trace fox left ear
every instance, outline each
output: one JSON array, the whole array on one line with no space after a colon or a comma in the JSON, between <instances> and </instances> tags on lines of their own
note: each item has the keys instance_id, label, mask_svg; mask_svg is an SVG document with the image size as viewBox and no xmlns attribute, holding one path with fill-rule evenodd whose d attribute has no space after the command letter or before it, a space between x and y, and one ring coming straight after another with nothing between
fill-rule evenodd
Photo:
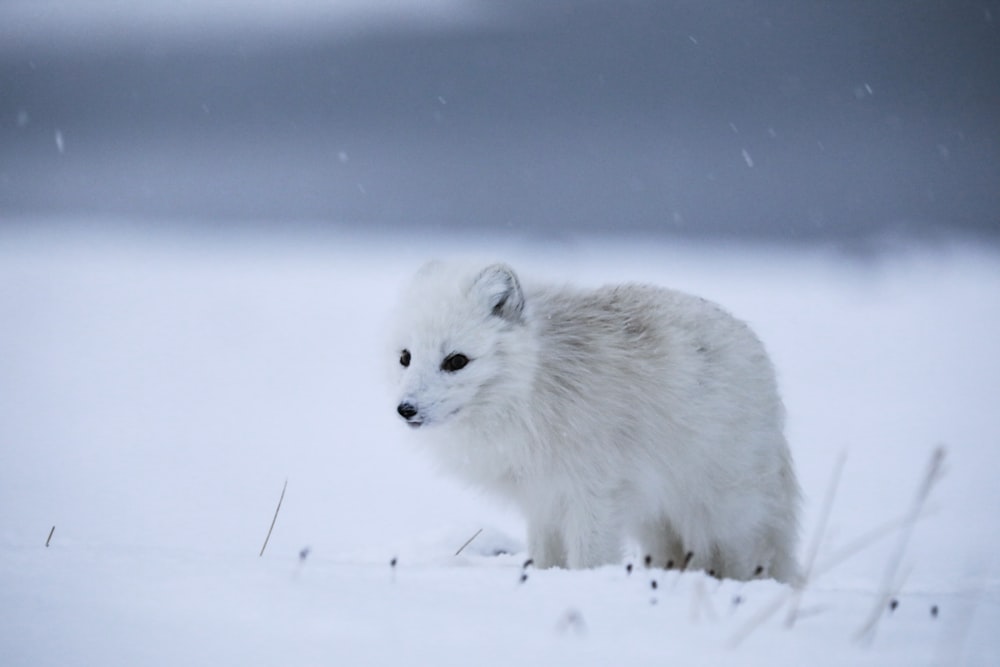
<instances>
[{"instance_id":1,"label":"fox left ear","mask_svg":"<svg viewBox=\"0 0 1000 667\"><path fill-rule=\"evenodd\" d=\"M512 269L504 264L494 264L483 270L476 278L473 284L473 290L481 296L488 306L492 315L513 322L520 321L524 306L524 297L518 280Z\"/></svg>"}]
</instances>

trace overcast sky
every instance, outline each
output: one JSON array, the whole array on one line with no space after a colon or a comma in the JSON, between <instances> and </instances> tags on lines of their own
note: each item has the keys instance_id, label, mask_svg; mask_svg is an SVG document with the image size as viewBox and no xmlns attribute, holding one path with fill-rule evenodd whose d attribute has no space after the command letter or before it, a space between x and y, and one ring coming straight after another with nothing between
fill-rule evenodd
<instances>
[{"instance_id":1,"label":"overcast sky","mask_svg":"<svg viewBox=\"0 0 1000 667\"><path fill-rule=\"evenodd\" d=\"M377 2L155 2L7 0L0 9L0 220L80 218L232 225L301 221L362 229L435 231L480 230L528 235L631 232L791 240L862 239L889 234L929 236L956 230L997 237L1000 210L1000 2L873 2L583 2L545 3L444 0Z\"/></svg>"}]
</instances>

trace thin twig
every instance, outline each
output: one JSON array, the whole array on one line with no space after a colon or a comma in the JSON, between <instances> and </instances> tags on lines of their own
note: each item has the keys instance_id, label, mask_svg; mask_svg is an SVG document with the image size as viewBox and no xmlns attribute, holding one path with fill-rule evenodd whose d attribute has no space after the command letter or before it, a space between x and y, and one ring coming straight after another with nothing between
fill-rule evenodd
<instances>
[{"instance_id":1,"label":"thin twig","mask_svg":"<svg viewBox=\"0 0 1000 667\"><path fill-rule=\"evenodd\" d=\"M831 570L842 562L901 529L907 524L907 517L903 516L883 523L860 536L828 557L815 569L813 579Z\"/></svg>"},{"instance_id":2,"label":"thin twig","mask_svg":"<svg viewBox=\"0 0 1000 667\"><path fill-rule=\"evenodd\" d=\"M878 594L868 617L856 634L856 639L867 645L873 641L879 620L884 614L884 610L895 590L899 587L897 573L902 562L913 528L934 485L941 477L945 452L944 448L939 446L933 452L910 509L906 516L898 542L887 563Z\"/></svg>"},{"instance_id":3,"label":"thin twig","mask_svg":"<svg viewBox=\"0 0 1000 667\"><path fill-rule=\"evenodd\" d=\"M810 581L814 581L846 560L899 530L907 524L905 517L900 517L883 523L854 540L849 544L835 553L814 569ZM731 638L729 646L734 648L753 632L760 625L778 611L796 593L796 589L791 588L784 590L757 614L750 618L738 632ZM795 618L803 618L800 610Z\"/></svg>"},{"instance_id":4,"label":"thin twig","mask_svg":"<svg viewBox=\"0 0 1000 667\"><path fill-rule=\"evenodd\" d=\"M883 523L868 531L828 557L820 564L811 569L808 582L814 581L822 575L834 569L839 564L892 534L908 526L925 515L922 511L915 514L911 513ZM761 625L777 612L801 590L797 588L790 588L783 591L774 597L769 604L762 608L748 620L744 624L731 638L728 644L730 648L735 648L741 643ZM800 586L804 586L807 582L804 576ZM801 618L801 611L795 617Z\"/></svg>"},{"instance_id":5,"label":"thin twig","mask_svg":"<svg viewBox=\"0 0 1000 667\"><path fill-rule=\"evenodd\" d=\"M821 544L846 457L846 452L841 452L835 464L820 513L819 523L809 546L803 570L793 588L784 590L749 619L730 639L729 648L735 648L768 619L780 610L789 601L789 606L785 623L786 627L791 627L798 616L798 611L804 589L813 577L815 560Z\"/></svg>"},{"instance_id":6,"label":"thin twig","mask_svg":"<svg viewBox=\"0 0 1000 667\"><path fill-rule=\"evenodd\" d=\"M754 631L769 618L780 610L793 593L793 589L785 589L768 604L762 608L747 621L743 625L730 639L728 643L729 648L734 649L748 637Z\"/></svg>"},{"instance_id":7,"label":"thin twig","mask_svg":"<svg viewBox=\"0 0 1000 667\"><path fill-rule=\"evenodd\" d=\"M55 528L55 525L53 525L48 536L45 545L46 549L50 546L50 542L53 536Z\"/></svg>"},{"instance_id":8,"label":"thin twig","mask_svg":"<svg viewBox=\"0 0 1000 667\"><path fill-rule=\"evenodd\" d=\"M457 556L475 539L479 536L483 530L481 527L476 533L471 536L456 552L454 555Z\"/></svg>"},{"instance_id":9,"label":"thin twig","mask_svg":"<svg viewBox=\"0 0 1000 667\"><path fill-rule=\"evenodd\" d=\"M841 452L836 461L834 469L821 510L820 520L806 556L804 568L799 580L794 587L794 592L785 622L786 627L793 627L804 590L813 575L816 558L824 536L846 458L846 452Z\"/></svg>"},{"instance_id":10,"label":"thin twig","mask_svg":"<svg viewBox=\"0 0 1000 667\"><path fill-rule=\"evenodd\" d=\"M288 480L286 478L275 512L266 537L261 550L259 556L262 557L267 545L272 532L287 488Z\"/></svg>"},{"instance_id":11,"label":"thin twig","mask_svg":"<svg viewBox=\"0 0 1000 667\"><path fill-rule=\"evenodd\" d=\"M703 610L709 621L714 622L718 620L718 616L710 599L706 592L704 581L700 579L695 583L692 591L691 610L691 614L692 622L699 622L701 615Z\"/></svg>"}]
</instances>

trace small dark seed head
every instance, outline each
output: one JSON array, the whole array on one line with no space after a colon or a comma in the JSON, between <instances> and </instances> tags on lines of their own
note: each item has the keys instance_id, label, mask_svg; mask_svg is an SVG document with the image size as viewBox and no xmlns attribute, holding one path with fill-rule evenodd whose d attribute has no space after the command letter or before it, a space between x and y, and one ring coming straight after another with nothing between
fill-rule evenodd
<instances>
[{"instance_id":1,"label":"small dark seed head","mask_svg":"<svg viewBox=\"0 0 1000 667\"><path fill-rule=\"evenodd\" d=\"M528 577L528 573L522 573L520 576L520 580L519 580L522 584L527 581Z\"/></svg>"},{"instance_id":2,"label":"small dark seed head","mask_svg":"<svg viewBox=\"0 0 1000 667\"><path fill-rule=\"evenodd\" d=\"M666 569L673 569L675 564L673 560L671 559L672 560L668 560L666 565Z\"/></svg>"},{"instance_id":3,"label":"small dark seed head","mask_svg":"<svg viewBox=\"0 0 1000 667\"><path fill-rule=\"evenodd\" d=\"M764 567L762 565L758 565L754 572L754 577L758 577L762 575L764 571Z\"/></svg>"},{"instance_id":4,"label":"small dark seed head","mask_svg":"<svg viewBox=\"0 0 1000 667\"><path fill-rule=\"evenodd\" d=\"M740 595L735 595L732 600L732 604L735 606L739 605L744 601L742 596Z\"/></svg>"},{"instance_id":5,"label":"small dark seed head","mask_svg":"<svg viewBox=\"0 0 1000 667\"><path fill-rule=\"evenodd\" d=\"M693 551L688 551L685 556L683 567L685 570L693 558Z\"/></svg>"},{"instance_id":6,"label":"small dark seed head","mask_svg":"<svg viewBox=\"0 0 1000 667\"><path fill-rule=\"evenodd\" d=\"M651 566L652 560L652 556L648 554L644 557L644 563L647 568Z\"/></svg>"},{"instance_id":7,"label":"small dark seed head","mask_svg":"<svg viewBox=\"0 0 1000 667\"><path fill-rule=\"evenodd\" d=\"M930 610L932 618L937 618L939 611L939 609L937 605L933 605Z\"/></svg>"},{"instance_id":8,"label":"small dark seed head","mask_svg":"<svg viewBox=\"0 0 1000 667\"><path fill-rule=\"evenodd\" d=\"M626 566L626 571L629 575L632 573L633 567L632 563L628 563Z\"/></svg>"},{"instance_id":9,"label":"small dark seed head","mask_svg":"<svg viewBox=\"0 0 1000 667\"><path fill-rule=\"evenodd\" d=\"M890 611L895 611L899 604L897 599L894 598L890 600L889 607Z\"/></svg>"},{"instance_id":10,"label":"small dark seed head","mask_svg":"<svg viewBox=\"0 0 1000 667\"><path fill-rule=\"evenodd\" d=\"M525 569L533 565L533 559L529 558L523 564L522 568Z\"/></svg>"},{"instance_id":11,"label":"small dark seed head","mask_svg":"<svg viewBox=\"0 0 1000 667\"><path fill-rule=\"evenodd\" d=\"M714 569L710 569L708 572L709 576L714 577L716 577L716 573Z\"/></svg>"},{"instance_id":12,"label":"small dark seed head","mask_svg":"<svg viewBox=\"0 0 1000 667\"><path fill-rule=\"evenodd\" d=\"M652 589L655 590L658 588L658 583L655 579L651 581L651 585L650 583Z\"/></svg>"},{"instance_id":13,"label":"small dark seed head","mask_svg":"<svg viewBox=\"0 0 1000 667\"><path fill-rule=\"evenodd\" d=\"M310 552L309 546L304 548L299 551L299 555L300 561L305 561L308 556Z\"/></svg>"},{"instance_id":14,"label":"small dark seed head","mask_svg":"<svg viewBox=\"0 0 1000 667\"><path fill-rule=\"evenodd\" d=\"M390 560L390 566L393 568L395 568L397 564L397 559L398 558L394 557Z\"/></svg>"}]
</instances>

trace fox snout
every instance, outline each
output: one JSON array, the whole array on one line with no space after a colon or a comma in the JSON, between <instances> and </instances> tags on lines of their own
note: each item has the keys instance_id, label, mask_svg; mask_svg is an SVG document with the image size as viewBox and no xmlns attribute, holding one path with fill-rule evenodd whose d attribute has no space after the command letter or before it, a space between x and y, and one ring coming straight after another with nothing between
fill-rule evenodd
<instances>
[{"instance_id":1,"label":"fox snout","mask_svg":"<svg viewBox=\"0 0 1000 667\"><path fill-rule=\"evenodd\" d=\"M404 401L397 406L397 411L400 416L407 421L410 426L415 427L421 426L421 422L418 417L419 411L412 403Z\"/></svg>"}]
</instances>

